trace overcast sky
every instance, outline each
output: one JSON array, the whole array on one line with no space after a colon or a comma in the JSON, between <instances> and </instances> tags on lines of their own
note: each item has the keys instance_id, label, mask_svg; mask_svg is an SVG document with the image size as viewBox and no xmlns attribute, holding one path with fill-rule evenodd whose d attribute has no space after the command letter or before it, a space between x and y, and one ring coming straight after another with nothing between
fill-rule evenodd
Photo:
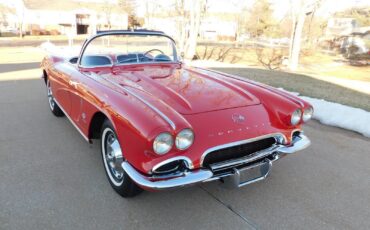
<instances>
[{"instance_id":1,"label":"overcast sky","mask_svg":"<svg viewBox=\"0 0 370 230\"><path fill-rule=\"evenodd\" d=\"M317 14L321 16L327 16L331 13L349 8L353 6L360 6L358 7L370 6L370 0L322 0L323 4ZM209 11L216 12L238 12L241 8L245 7L249 7L253 5L254 0L208 0ZM270 0L275 10L275 16L279 18L283 17L289 10L289 6L291 1L297 1L295 0ZM139 16L144 16L145 12L145 3L148 1L152 4L160 4L166 6L170 5L175 1L168 0L137 0L138 6L137 12ZM95 2L104 2L111 1L117 3L119 0L76 0L74 1ZM16 3L22 0L0 0L0 3L7 4L7 5ZM189 3L189 1L185 1L185 3Z\"/></svg>"},{"instance_id":2,"label":"overcast sky","mask_svg":"<svg viewBox=\"0 0 370 230\"><path fill-rule=\"evenodd\" d=\"M370 6L370 0L322 0L323 2L322 6L320 7L320 11L317 12L317 15L326 16L331 13L349 8L355 6L359 6L361 7L366 6ZM244 6L248 7L252 6L255 0L208 0L209 11L216 12L238 12ZM283 17L289 10L290 2L296 0L270 0L275 10L275 17L279 18ZM138 14L141 16L143 16L145 12L145 3L147 0L142 0L137 2L139 3ZM149 0L150 1L156 4L170 5L172 1L168 0Z\"/></svg>"}]
</instances>

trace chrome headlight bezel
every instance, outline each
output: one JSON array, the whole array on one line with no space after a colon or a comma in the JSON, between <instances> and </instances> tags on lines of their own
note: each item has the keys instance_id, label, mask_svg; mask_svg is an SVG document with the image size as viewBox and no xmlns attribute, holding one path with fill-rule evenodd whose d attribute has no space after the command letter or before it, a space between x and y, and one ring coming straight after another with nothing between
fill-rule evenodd
<instances>
[{"instance_id":1,"label":"chrome headlight bezel","mask_svg":"<svg viewBox=\"0 0 370 230\"><path fill-rule=\"evenodd\" d=\"M184 129L177 134L175 141L176 148L180 150L185 150L187 149L193 144L194 140L194 133L191 129L187 128L185 129Z\"/></svg>"},{"instance_id":2,"label":"chrome headlight bezel","mask_svg":"<svg viewBox=\"0 0 370 230\"><path fill-rule=\"evenodd\" d=\"M314 110L312 106L311 106L307 108L306 108L303 113L302 118L303 121L306 122L312 118L313 116Z\"/></svg>"},{"instance_id":3,"label":"chrome headlight bezel","mask_svg":"<svg viewBox=\"0 0 370 230\"><path fill-rule=\"evenodd\" d=\"M300 120L301 122L302 113L301 109L297 109L292 113L290 121L292 123L290 124L294 126L298 124L299 124Z\"/></svg>"},{"instance_id":4,"label":"chrome headlight bezel","mask_svg":"<svg viewBox=\"0 0 370 230\"><path fill-rule=\"evenodd\" d=\"M153 142L153 149L155 153L159 155L163 155L167 153L172 149L174 142L173 137L170 133L166 132L163 132L156 136L156 137Z\"/></svg>"}]
</instances>

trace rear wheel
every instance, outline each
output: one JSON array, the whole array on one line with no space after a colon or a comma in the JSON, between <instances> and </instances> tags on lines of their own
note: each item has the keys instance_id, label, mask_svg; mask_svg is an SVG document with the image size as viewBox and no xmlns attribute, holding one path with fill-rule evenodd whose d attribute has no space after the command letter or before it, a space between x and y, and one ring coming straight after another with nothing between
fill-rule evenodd
<instances>
[{"instance_id":1,"label":"rear wheel","mask_svg":"<svg viewBox=\"0 0 370 230\"><path fill-rule=\"evenodd\" d=\"M116 133L111 123L107 119L103 125L101 132L101 149L102 157L107 177L111 185L115 191L119 194L124 197L132 197L140 193L143 190L137 186L125 172L122 168L121 165L124 159L120 145L118 141Z\"/></svg>"},{"instance_id":2,"label":"rear wheel","mask_svg":"<svg viewBox=\"0 0 370 230\"><path fill-rule=\"evenodd\" d=\"M64 116L64 114L63 112L57 104L56 103L53 94L50 84L50 82L51 81L47 80L47 93L49 106L51 110L51 111L55 116L59 117Z\"/></svg>"}]
</instances>

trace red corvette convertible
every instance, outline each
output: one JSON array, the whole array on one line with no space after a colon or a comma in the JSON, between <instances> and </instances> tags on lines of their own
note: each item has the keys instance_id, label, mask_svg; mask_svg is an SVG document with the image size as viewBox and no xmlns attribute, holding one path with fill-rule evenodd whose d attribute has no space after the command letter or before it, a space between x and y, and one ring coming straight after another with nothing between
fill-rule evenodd
<instances>
[{"instance_id":1,"label":"red corvette convertible","mask_svg":"<svg viewBox=\"0 0 370 230\"><path fill-rule=\"evenodd\" d=\"M86 140L100 139L103 164L110 184L123 197L135 196L143 189L152 191L185 186L210 181L219 180L226 185L239 187L263 180L268 176L275 161L285 156L305 148L311 143L301 130L301 125L312 117L313 109L310 104L294 96L271 87L231 75L205 69L188 67L179 60L173 39L161 32L149 31L106 31L98 33L85 41L78 57L64 58L51 55L44 58L41 65L46 86L49 105L52 113L57 116L66 116Z\"/></svg>"}]
</instances>

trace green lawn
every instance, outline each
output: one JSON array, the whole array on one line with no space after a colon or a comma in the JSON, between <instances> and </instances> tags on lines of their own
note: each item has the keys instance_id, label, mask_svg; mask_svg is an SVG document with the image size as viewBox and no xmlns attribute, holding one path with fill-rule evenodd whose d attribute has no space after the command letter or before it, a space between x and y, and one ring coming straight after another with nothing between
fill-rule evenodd
<instances>
[{"instance_id":1,"label":"green lawn","mask_svg":"<svg viewBox=\"0 0 370 230\"><path fill-rule=\"evenodd\" d=\"M324 99L328 101L335 102L370 111L370 95L362 93L346 88L310 77L305 75L289 73L281 71L273 71L261 69L247 68L213 68L215 70L243 77L275 87L280 87L293 92L298 92L302 95L311 97Z\"/></svg>"}]
</instances>

